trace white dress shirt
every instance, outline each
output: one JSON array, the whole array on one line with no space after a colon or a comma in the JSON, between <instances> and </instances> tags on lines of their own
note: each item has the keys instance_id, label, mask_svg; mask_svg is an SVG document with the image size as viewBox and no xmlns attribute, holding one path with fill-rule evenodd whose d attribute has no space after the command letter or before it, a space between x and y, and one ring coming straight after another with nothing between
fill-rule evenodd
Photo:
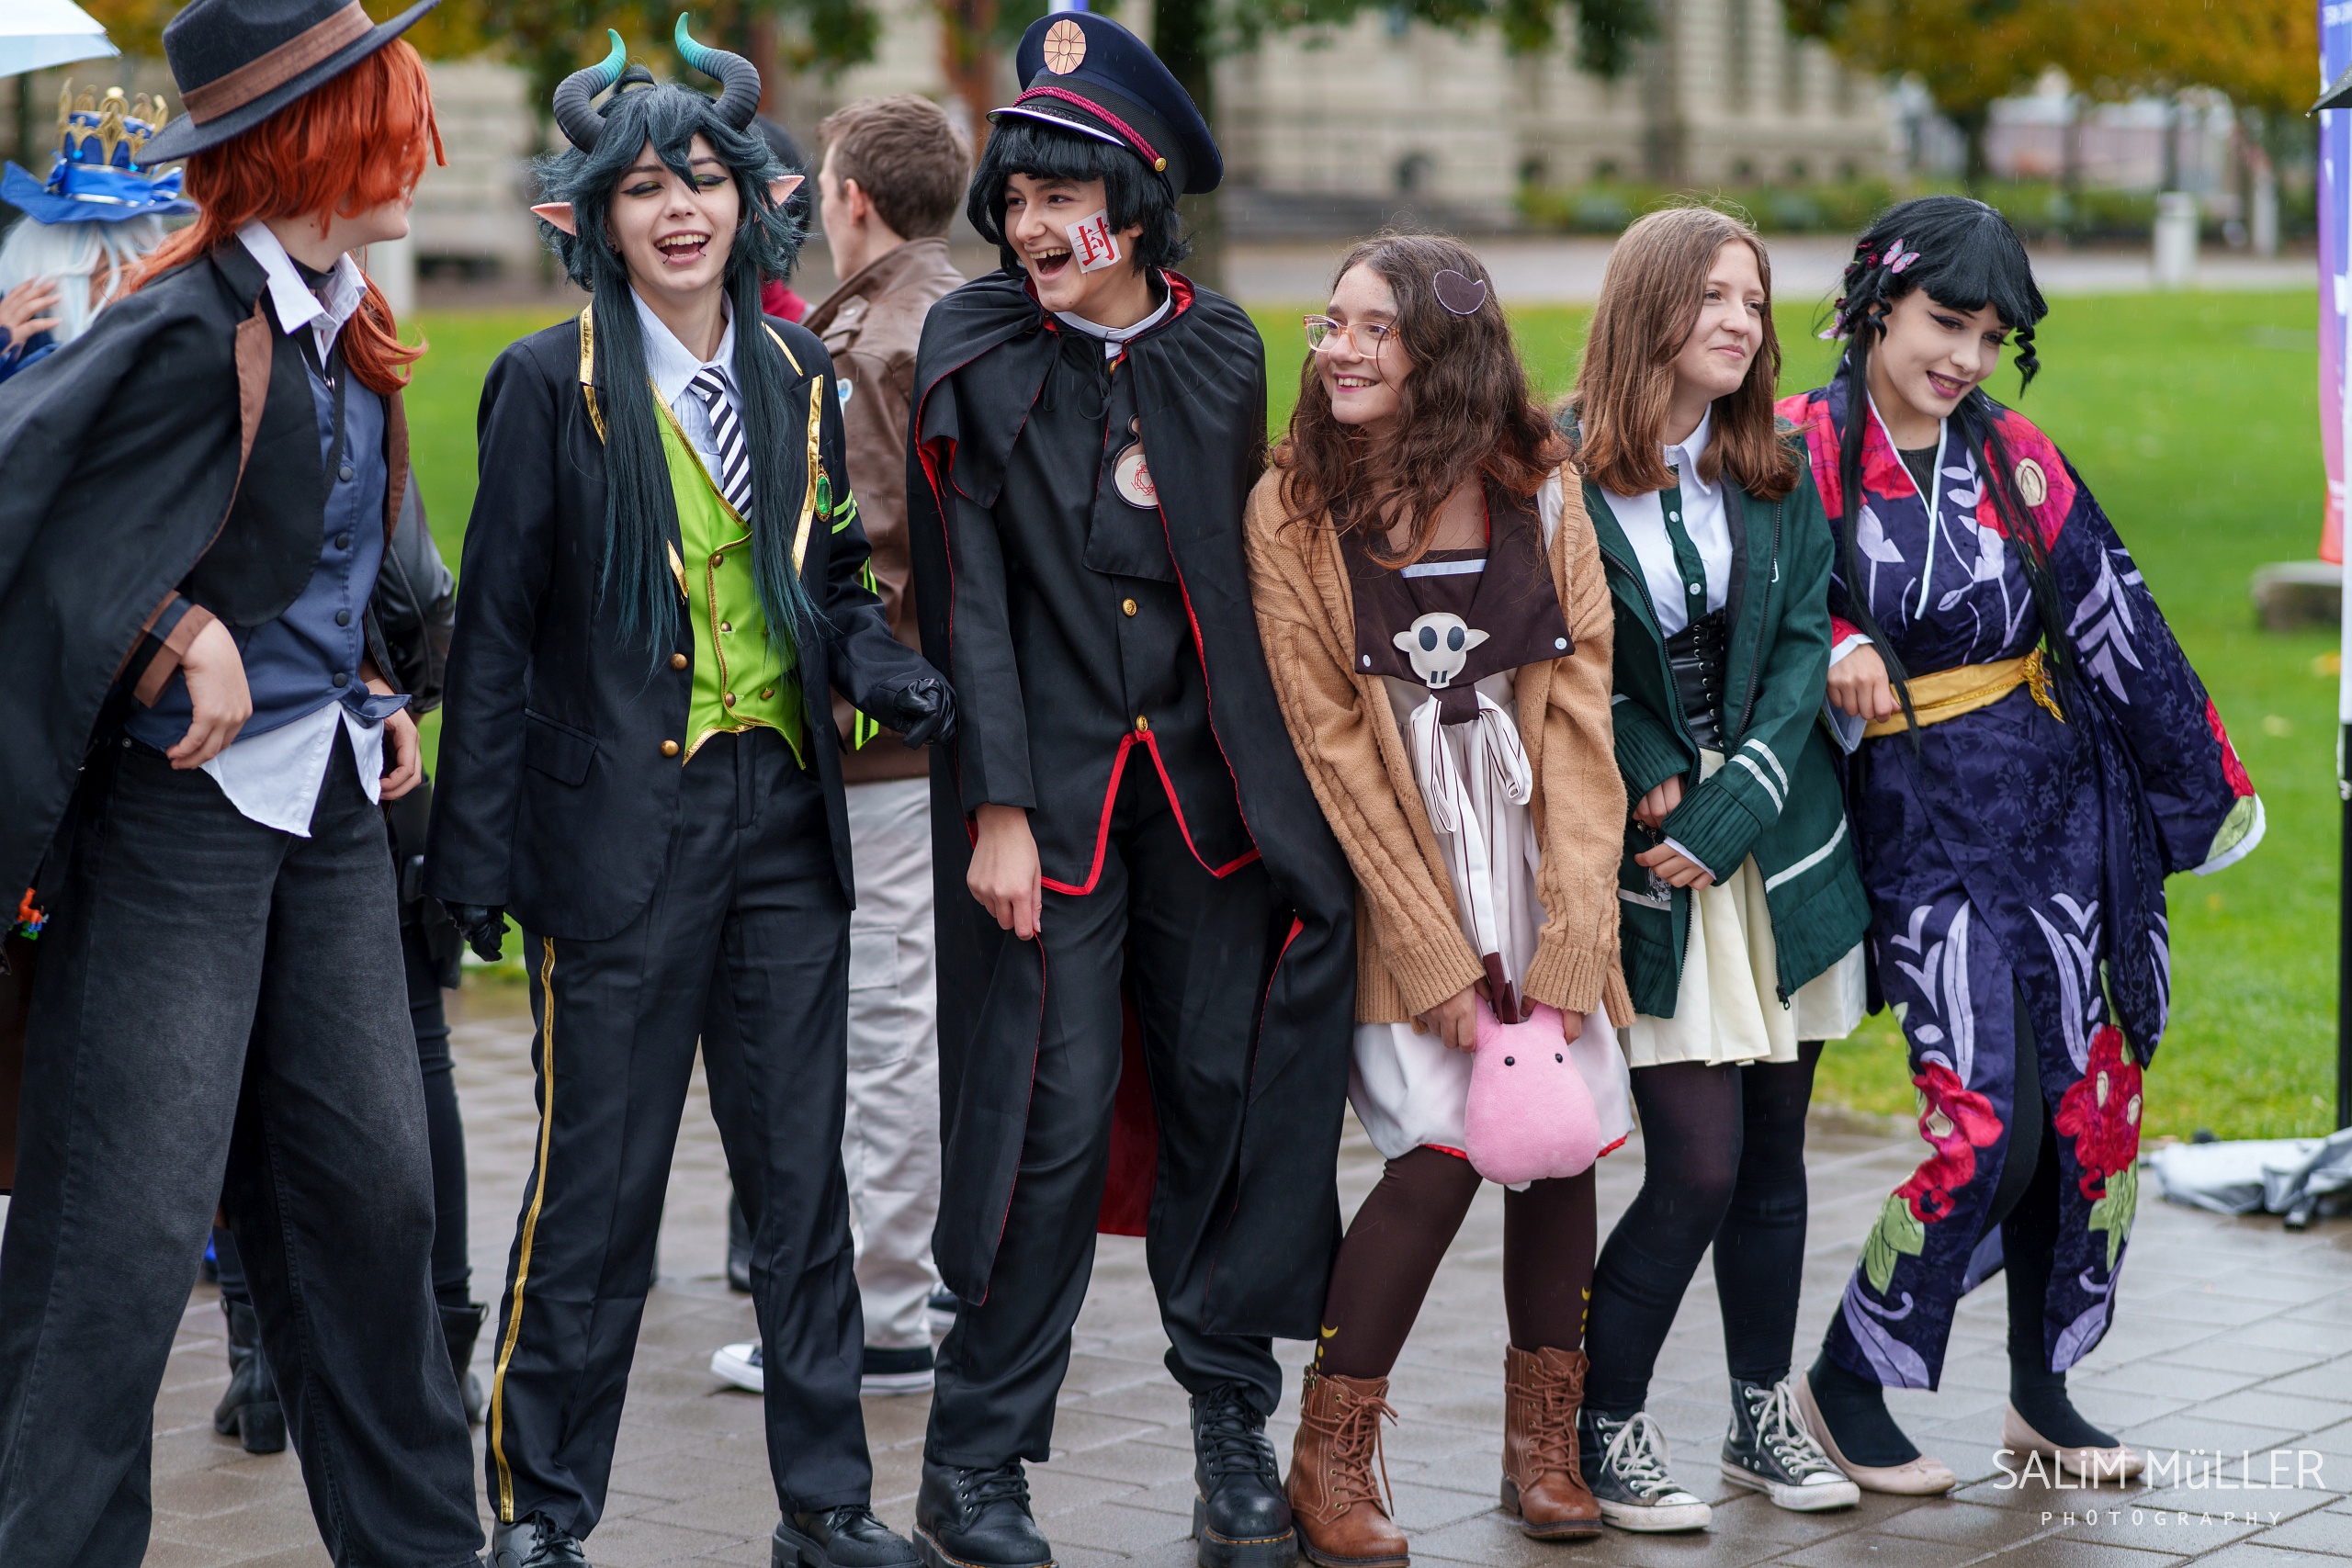
<instances>
[{"instance_id":1,"label":"white dress shirt","mask_svg":"<svg viewBox=\"0 0 2352 1568\"><path fill-rule=\"evenodd\" d=\"M241 814L255 823L305 838L322 784L338 727L348 734L361 784L371 802L379 798L383 726L365 724L339 701L331 701L301 718L254 736L239 738L202 766ZM240 230L238 238L264 271L273 306L287 334L309 328L324 364L340 332L358 309L366 291L365 276L348 253L340 256L315 295L274 232L257 220Z\"/></svg>"},{"instance_id":2,"label":"white dress shirt","mask_svg":"<svg viewBox=\"0 0 2352 1568\"><path fill-rule=\"evenodd\" d=\"M1157 326L1170 314L1173 307L1172 290L1166 290L1159 307L1142 320L1124 328L1108 327L1070 312L1055 312L1058 321L1076 330L1103 342L1106 359L1116 358L1123 354L1127 342Z\"/></svg>"},{"instance_id":3,"label":"white dress shirt","mask_svg":"<svg viewBox=\"0 0 2352 1568\"><path fill-rule=\"evenodd\" d=\"M735 330L725 295L720 299L726 323L712 359L698 360L632 288L631 297L637 308L648 371L664 404L670 408L687 441L717 486L720 481L720 462L717 435L701 394L690 389L692 381L706 369L716 372L722 384L724 400L741 424L741 401L731 367Z\"/></svg>"},{"instance_id":4,"label":"white dress shirt","mask_svg":"<svg viewBox=\"0 0 2352 1568\"><path fill-rule=\"evenodd\" d=\"M1699 461L1710 444L1712 418L1711 408L1687 438L1663 448L1665 463L1678 471L1681 510L1680 522L1702 558L1706 576L1706 604L1711 613L1725 604L1734 556L1721 479L1711 485L1700 479ZM1662 491L1630 496L1603 490L1611 509L1634 552L1653 602L1662 635L1671 637L1689 625L1688 600L1665 523Z\"/></svg>"}]
</instances>

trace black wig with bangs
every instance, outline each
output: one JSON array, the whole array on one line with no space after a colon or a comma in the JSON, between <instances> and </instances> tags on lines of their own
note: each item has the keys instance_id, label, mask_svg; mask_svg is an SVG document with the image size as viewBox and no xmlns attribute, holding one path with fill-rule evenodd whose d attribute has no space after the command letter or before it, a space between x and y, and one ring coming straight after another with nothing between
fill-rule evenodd
<instances>
[{"instance_id":1,"label":"black wig with bangs","mask_svg":"<svg viewBox=\"0 0 2352 1568\"><path fill-rule=\"evenodd\" d=\"M1930 196L1899 203L1880 216L1858 240L1834 310L1833 333L1847 342L1836 375L1846 389L1846 419L1839 435L1840 513L1833 520L1847 582L1864 582L1855 535L1861 504L1862 456L1871 404L1868 384L1869 357L1885 331L1883 314L1894 303L1917 290L1956 311L1970 312L1990 306L2013 336L2021 393L2040 369L2034 345L2035 326L2048 314L2023 244L2007 221L1991 206L1962 196ZM2012 463L1998 430L1999 405L1979 386L1969 390L1951 416L1955 434L1988 470L1988 491L2007 538L2017 544L2055 673L2070 677L2074 664L2044 541L2015 489ZM1883 660L1916 745L1917 729L1905 671L1867 603L1856 592L1848 594L1856 623L1872 640Z\"/></svg>"},{"instance_id":2,"label":"black wig with bangs","mask_svg":"<svg viewBox=\"0 0 2352 1568\"><path fill-rule=\"evenodd\" d=\"M694 43L681 16L676 36L681 54L693 68L723 83L718 101L679 85L655 83L641 67L628 67L618 34L605 62L569 77L554 96L555 116L573 147L539 161L537 170L545 202L571 202L576 232L541 226L571 280L591 293L605 439L607 500L603 590L616 596L622 636L647 636L650 660L657 664L679 637L679 602L666 556L676 512L631 284L607 228L611 204L622 177L649 146L666 167L688 179L691 142L699 134L733 176L741 205L723 280L734 329L732 364L752 473L751 523L755 581L772 641L788 654L796 638L824 629L789 559L792 538L809 481L799 376L763 329L762 280L789 275L802 239L799 223L770 198L770 180L787 175L751 120L760 95L757 71L741 57ZM617 83L600 110L593 96Z\"/></svg>"},{"instance_id":3,"label":"black wig with bangs","mask_svg":"<svg viewBox=\"0 0 2352 1568\"><path fill-rule=\"evenodd\" d=\"M1018 256L1005 238L1004 219L1009 179L1017 173L1035 180L1103 181L1109 226L1114 233L1140 225L1131 259L1139 269L1172 268L1189 254L1175 198L1166 181L1153 172L1132 151L1076 130L1067 130L1026 118L1009 117L992 129L967 193L967 215L978 233L999 245L1001 264L1008 272L1023 271Z\"/></svg>"}]
</instances>

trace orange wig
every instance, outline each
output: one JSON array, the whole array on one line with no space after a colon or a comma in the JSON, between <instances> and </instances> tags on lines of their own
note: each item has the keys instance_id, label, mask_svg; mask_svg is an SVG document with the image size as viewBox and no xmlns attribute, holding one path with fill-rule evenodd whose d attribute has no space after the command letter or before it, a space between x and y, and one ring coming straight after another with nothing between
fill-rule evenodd
<instances>
[{"instance_id":1,"label":"orange wig","mask_svg":"<svg viewBox=\"0 0 2352 1568\"><path fill-rule=\"evenodd\" d=\"M196 222L174 234L147 259L136 282L143 283L230 242L248 221L333 212L348 218L401 198L412 190L425 170L427 155L446 164L423 59L408 42L398 39L220 146L187 158L183 190L200 208ZM389 303L371 280L364 302L340 336L345 357L360 383L386 396L401 389L424 345L402 346Z\"/></svg>"}]
</instances>

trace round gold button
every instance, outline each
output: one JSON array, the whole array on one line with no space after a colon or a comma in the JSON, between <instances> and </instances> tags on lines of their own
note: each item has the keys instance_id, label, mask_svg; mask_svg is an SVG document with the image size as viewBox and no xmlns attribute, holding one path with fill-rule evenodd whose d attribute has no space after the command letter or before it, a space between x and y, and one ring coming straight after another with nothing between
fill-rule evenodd
<instances>
[{"instance_id":1,"label":"round gold button","mask_svg":"<svg viewBox=\"0 0 2352 1568\"><path fill-rule=\"evenodd\" d=\"M724 565L725 560L724 552L714 552L709 558L709 565L715 568Z\"/></svg>"},{"instance_id":2,"label":"round gold button","mask_svg":"<svg viewBox=\"0 0 2352 1568\"><path fill-rule=\"evenodd\" d=\"M688 667L689 661L685 654L680 652L673 654L670 663L673 669L684 670Z\"/></svg>"},{"instance_id":3,"label":"round gold button","mask_svg":"<svg viewBox=\"0 0 2352 1568\"><path fill-rule=\"evenodd\" d=\"M1138 604L1132 598L1125 598L1122 604L1123 613L1131 618L1138 613Z\"/></svg>"},{"instance_id":4,"label":"round gold button","mask_svg":"<svg viewBox=\"0 0 2352 1568\"><path fill-rule=\"evenodd\" d=\"M736 703L737 699L735 694L731 693L724 694L722 700L724 705L731 708Z\"/></svg>"},{"instance_id":5,"label":"round gold button","mask_svg":"<svg viewBox=\"0 0 2352 1568\"><path fill-rule=\"evenodd\" d=\"M1143 716L1137 716L1135 721L1135 728L1137 733L1148 733L1150 728L1148 718Z\"/></svg>"},{"instance_id":6,"label":"round gold button","mask_svg":"<svg viewBox=\"0 0 2352 1568\"><path fill-rule=\"evenodd\" d=\"M759 694L762 700L772 700L775 694L774 688L763 689Z\"/></svg>"},{"instance_id":7,"label":"round gold button","mask_svg":"<svg viewBox=\"0 0 2352 1568\"><path fill-rule=\"evenodd\" d=\"M721 634L731 634L732 629L730 622L720 622L718 628Z\"/></svg>"},{"instance_id":8,"label":"round gold button","mask_svg":"<svg viewBox=\"0 0 2352 1568\"><path fill-rule=\"evenodd\" d=\"M667 757L674 757L678 755L680 750L679 743L673 739L664 739L661 746L662 754Z\"/></svg>"}]
</instances>

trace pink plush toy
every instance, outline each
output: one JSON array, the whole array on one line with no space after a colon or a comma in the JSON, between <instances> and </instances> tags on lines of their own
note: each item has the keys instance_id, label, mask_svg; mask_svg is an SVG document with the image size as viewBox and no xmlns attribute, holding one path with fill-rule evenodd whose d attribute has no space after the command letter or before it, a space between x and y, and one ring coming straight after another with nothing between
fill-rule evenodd
<instances>
[{"instance_id":1,"label":"pink plush toy","mask_svg":"<svg viewBox=\"0 0 2352 1568\"><path fill-rule=\"evenodd\" d=\"M1539 1002L1528 1021L1507 1026L1484 1004L1476 1008L1476 1046L1465 1112L1466 1156L1481 1177L1506 1185L1578 1175L1595 1164L1601 1142L1595 1109L1583 1077L1571 1058L1560 1012Z\"/></svg>"}]
</instances>

